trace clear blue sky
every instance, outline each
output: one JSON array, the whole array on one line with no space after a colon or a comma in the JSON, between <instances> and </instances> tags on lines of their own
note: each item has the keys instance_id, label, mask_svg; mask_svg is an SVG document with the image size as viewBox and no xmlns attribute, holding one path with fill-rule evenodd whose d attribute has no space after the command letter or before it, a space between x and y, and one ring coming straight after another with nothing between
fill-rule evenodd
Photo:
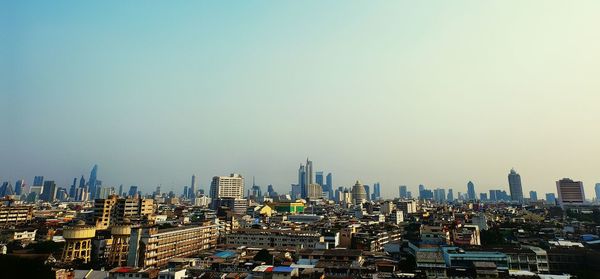
<instances>
[{"instance_id":1,"label":"clear blue sky","mask_svg":"<svg viewBox=\"0 0 600 279\"><path fill-rule=\"evenodd\" d=\"M24 1L1 1L0 10L0 180L24 178L30 183L34 175L44 175L66 186L74 176L87 175L95 162L100 166L99 177L107 185L140 185L147 191L162 183L164 190L186 185L194 172L204 188L212 176L238 172L262 185L272 184L282 193L295 181L298 165L310 155L316 170L333 171L335 186L350 186L357 178L369 184L380 180L384 196L397 195L397 185L406 184L414 192L419 182L429 187L450 187L464 193L468 179L475 181L477 191L507 187L507 171L514 166L523 176L524 190L555 191L554 181L565 176L584 181L588 198L592 197L593 184L600 181L600 32L599 1Z\"/></svg>"}]
</instances>

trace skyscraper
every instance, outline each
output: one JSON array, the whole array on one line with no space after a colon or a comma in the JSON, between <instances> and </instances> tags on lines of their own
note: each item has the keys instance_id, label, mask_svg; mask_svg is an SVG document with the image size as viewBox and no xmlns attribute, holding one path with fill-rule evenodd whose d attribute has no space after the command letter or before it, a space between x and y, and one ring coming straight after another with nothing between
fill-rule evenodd
<instances>
[{"instance_id":1,"label":"skyscraper","mask_svg":"<svg viewBox=\"0 0 600 279\"><path fill-rule=\"evenodd\" d=\"M15 194L18 195L26 194L25 187L25 181L21 179L22 180L17 180L15 184Z\"/></svg>"},{"instance_id":2,"label":"skyscraper","mask_svg":"<svg viewBox=\"0 0 600 279\"><path fill-rule=\"evenodd\" d=\"M68 193L71 198L74 198L76 195L77 182L77 178L75 177L73 180L73 182L71 186L70 185L69 193Z\"/></svg>"},{"instance_id":3,"label":"skyscraper","mask_svg":"<svg viewBox=\"0 0 600 279\"><path fill-rule=\"evenodd\" d=\"M324 190L325 191L327 191L330 199L333 199L333 187L332 174L331 172L326 175L326 186Z\"/></svg>"},{"instance_id":4,"label":"skyscraper","mask_svg":"<svg viewBox=\"0 0 600 279\"><path fill-rule=\"evenodd\" d=\"M322 171L318 171L317 173L316 171L315 178L315 183L320 185L323 186L324 186L324 178L323 173Z\"/></svg>"},{"instance_id":5,"label":"skyscraper","mask_svg":"<svg viewBox=\"0 0 600 279\"><path fill-rule=\"evenodd\" d=\"M210 196L212 199L223 198L229 198L242 199L244 192L244 178L239 174L232 173L230 176L217 176L213 177L211 184L210 192Z\"/></svg>"},{"instance_id":6,"label":"skyscraper","mask_svg":"<svg viewBox=\"0 0 600 279\"><path fill-rule=\"evenodd\" d=\"M523 202L523 193L520 175L513 169L511 169L509 174L508 175L509 187L511 198L512 201Z\"/></svg>"},{"instance_id":7,"label":"skyscraper","mask_svg":"<svg viewBox=\"0 0 600 279\"><path fill-rule=\"evenodd\" d=\"M35 193L35 195L39 198L41 194L43 191L43 187L44 177L42 176L35 176L34 179L33 184L30 188L30 193Z\"/></svg>"},{"instance_id":8,"label":"skyscraper","mask_svg":"<svg viewBox=\"0 0 600 279\"><path fill-rule=\"evenodd\" d=\"M41 200L49 202L53 202L56 198L57 189L54 181L44 181L43 189L42 193L40 197Z\"/></svg>"},{"instance_id":9,"label":"skyscraper","mask_svg":"<svg viewBox=\"0 0 600 279\"><path fill-rule=\"evenodd\" d=\"M469 181L467 185L467 196L468 200L475 201L476 199L476 195L474 187L474 183L471 181Z\"/></svg>"},{"instance_id":10,"label":"skyscraper","mask_svg":"<svg viewBox=\"0 0 600 279\"><path fill-rule=\"evenodd\" d=\"M582 181L574 181L568 178L564 178L556 182L558 197L559 204L563 205L566 204L583 204L585 201L585 197L583 185Z\"/></svg>"},{"instance_id":11,"label":"skyscraper","mask_svg":"<svg viewBox=\"0 0 600 279\"><path fill-rule=\"evenodd\" d=\"M595 185L595 189L596 199L598 201L600 201L600 183L596 183Z\"/></svg>"},{"instance_id":12,"label":"skyscraper","mask_svg":"<svg viewBox=\"0 0 600 279\"><path fill-rule=\"evenodd\" d=\"M380 184L381 183L377 182L373 184L373 187L372 200L379 200L381 197L381 193Z\"/></svg>"},{"instance_id":13,"label":"skyscraper","mask_svg":"<svg viewBox=\"0 0 600 279\"><path fill-rule=\"evenodd\" d=\"M446 198L446 196L445 189L439 188L438 189L434 189L433 193L434 199L437 202L441 203L445 202Z\"/></svg>"},{"instance_id":14,"label":"skyscraper","mask_svg":"<svg viewBox=\"0 0 600 279\"><path fill-rule=\"evenodd\" d=\"M89 187L88 187L91 200L96 198L97 186L97 178L98 166L96 165L94 165L91 171L89 180L88 185L89 183Z\"/></svg>"},{"instance_id":15,"label":"skyscraper","mask_svg":"<svg viewBox=\"0 0 600 279\"><path fill-rule=\"evenodd\" d=\"M33 186L43 186L44 176L35 176L34 179L32 187Z\"/></svg>"},{"instance_id":16,"label":"skyscraper","mask_svg":"<svg viewBox=\"0 0 600 279\"><path fill-rule=\"evenodd\" d=\"M196 177L194 173L191 178L191 182L190 187L188 191L188 198L192 200L196 197Z\"/></svg>"},{"instance_id":17,"label":"skyscraper","mask_svg":"<svg viewBox=\"0 0 600 279\"><path fill-rule=\"evenodd\" d=\"M538 200L537 193L536 191L531 191L529 192L530 198L531 201L536 201Z\"/></svg>"},{"instance_id":18,"label":"skyscraper","mask_svg":"<svg viewBox=\"0 0 600 279\"><path fill-rule=\"evenodd\" d=\"M454 200L453 189L449 188L451 189L448 189L447 200L449 202L453 202Z\"/></svg>"},{"instance_id":19,"label":"skyscraper","mask_svg":"<svg viewBox=\"0 0 600 279\"><path fill-rule=\"evenodd\" d=\"M364 188L366 193L366 199L369 200L370 200L371 196L370 193L371 195L370 186L368 185L363 185Z\"/></svg>"},{"instance_id":20,"label":"skyscraper","mask_svg":"<svg viewBox=\"0 0 600 279\"><path fill-rule=\"evenodd\" d=\"M405 185L400 185L399 188L399 195L400 199L406 199L407 197L407 186Z\"/></svg>"},{"instance_id":21,"label":"skyscraper","mask_svg":"<svg viewBox=\"0 0 600 279\"><path fill-rule=\"evenodd\" d=\"M297 184L300 188L300 194L299 198L305 198L307 194L307 190L306 171L306 167L302 164L300 164L300 166L298 170L298 184Z\"/></svg>"},{"instance_id":22,"label":"skyscraper","mask_svg":"<svg viewBox=\"0 0 600 279\"><path fill-rule=\"evenodd\" d=\"M549 204L556 204L556 197L554 193L546 193L546 202Z\"/></svg>"},{"instance_id":23,"label":"skyscraper","mask_svg":"<svg viewBox=\"0 0 600 279\"><path fill-rule=\"evenodd\" d=\"M307 158L306 165L306 181L307 185L313 183L313 162L311 161Z\"/></svg>"},{"instance_id":24,"label":"skyscraper","mask_svg":"<svg viewBox=\"0 0 600 279\"><path fill-rule=\"evenodd\" d=\"M137 194L138 190L138 186L132 185L131 185L128 192L128 196L133 197Z\"/></svg>"}]
</instances>

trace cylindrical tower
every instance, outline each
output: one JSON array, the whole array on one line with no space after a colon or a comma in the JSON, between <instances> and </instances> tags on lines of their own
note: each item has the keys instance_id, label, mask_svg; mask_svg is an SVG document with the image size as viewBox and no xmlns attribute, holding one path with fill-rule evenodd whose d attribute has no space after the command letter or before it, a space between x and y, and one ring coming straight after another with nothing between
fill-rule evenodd
<instances>
[{"instance_id":1,"label":"cylindrical tower","mask_svg":"<svg viewBox=\"0 0 600 279\"><path fill-rule=\"evenodd\" d=\"M94 226L89 226L84 223L86 222L79 220L75 226L65 226L63 232L63 238L65 239L66 243L63 253L62 260L63 262L67 262L72 261L76 259L82 259L86 263L90 261L91 249L91 240L95 235L96 230Z\"/></svg>"},{"instance_id":2,"label":"cylindrical tower","mask_svg":"<svg viewBox=\"0 0 600 279\"><path fill-rule=\"evenodd\" d=\"M112 226L111 230L112 240L113 238L112 244L108 258L108 264L111 266L124 266L127 264L127 260L129 248L129 243L131 232L131 226L127 224L120 225L116 225Z\"/></svg>"}]
</instances>

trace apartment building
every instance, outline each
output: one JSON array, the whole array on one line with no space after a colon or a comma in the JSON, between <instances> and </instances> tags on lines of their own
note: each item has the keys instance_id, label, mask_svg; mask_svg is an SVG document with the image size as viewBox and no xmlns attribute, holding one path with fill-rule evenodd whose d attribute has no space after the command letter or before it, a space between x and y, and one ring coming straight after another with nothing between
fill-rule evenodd
<instances>
[{"instance_id":1,"label":"apartment building","mask_svg":"<svg viewBox=\"0 0 600 279\"><path fill-rule=\"evenodd\" d=\"M308 231L280 230L275 229L239 229L225 236L225 244L232 246L244 246L256 248L296 249L297 248L315 248L318 243L324 242L324 238L320 233Z\"/></svg>"},{"instance_id":2,"label":"apartment building","mask_svg":"<svg viewBox=\"0 0 600 279\"><path fill-rule=\"evenodd\" d=\"M0 227L4 227L9 226L21 224L28 223L32 220L33 212L33 208L30 206L0 206Z\"/></svg>"}]
</instances>

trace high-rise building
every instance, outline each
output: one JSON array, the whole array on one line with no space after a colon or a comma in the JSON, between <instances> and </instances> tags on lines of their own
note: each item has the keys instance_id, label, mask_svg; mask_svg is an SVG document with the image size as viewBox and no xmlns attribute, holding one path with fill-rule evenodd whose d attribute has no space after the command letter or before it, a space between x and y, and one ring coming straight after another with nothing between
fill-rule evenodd
<instances>
[{"instance_id":1,"label":"high-rise building","mask_svg":"<svg viewBox=\"0 0 600 279\"><path fill-rule=\"evenodd\" d=\"M549 204L556 204L556 197L554 193L547 193L545 194L546 198L546 202Z\"/></svg>"},{"instance_id":2,"label":"high-rise building","mask_svg":"<svg viewBox=\"0 0 600 279\"><path fill-rule=\"evenodd\" d=\"M377 200L381 199L381 193L380 184L381 183L377 182L373 184L373 187L372 200Z\"/></svg>"},{"instance_id":3,"label":"high-rise building","mask_svg":"<svg viewBox=\"0 0 600 279\"><path fill-rule=\"evenodd\" d=\"M291 189L290 194L292 199L296 199L301 198L302 194L302 190L301 185L297 184L291 184Z\"/></svg>"},{"instance_id":4,"label":"high-rise building","mask_svg":"<svg viewBox=\"0 0 600 279\"><path fill-rule=\"evenodd\" d=\"M278 196L278 193L275 191L274 190L273 185L269 184L267 187L267 191L268 197L274 198L274 197Z\"/></svg>"},{"instance_id":5,"label":"high-rise building","mask_svg":"<svg viewBox=\"0 0 600 279\"><path fill-rule=\"evenodd\" d=\"M33 186L43 186L44 178L44 176L35 176L34 179L32 187Z\"/></svg>"},{"instance_id":6,"label":"high-rise building","mask_svg":"<svg viewBox=\"0 0 600 279\"><path fill-rule=\"evenodd\" d=\"M513 169L511 169L509 174L508 175L509 187L511 198L512 201L521 202L523 202L523 193L521 179L520 175Z\"/></svg>"},{"instance_id":7,"label":"high-rise building","mask_svg":"<svg viewBox=\"0 0 600 279\"><path fill-rule=\"evenodd\" d=\"M312 199L310 200L319 199L323 197L323 191L321 185L320 185L316 183L313 183L308 185L308 189L307 198Z\"/></svg>"},{"instance_id":8,"label":"high-rise building","mask_svg":"<svg viewBox=\"0 0 600 279\"><path fill-rule=\"evenodd\" d=\"M370 196L371 191L370 190L370 186L368 185L363 185L364 188L366 193L366 199L369 200L370 200L371 194Z\"/></svg>"},{"instance_id":9,"label":"high-rise building","mask_svg":"<svg viewBox=\"0 0 600 279\"><path fill-rule=\"evenodd\" d=\"M17 180L15 184L15 188L14 190L16 195L19 195L26 194L25 187L25 181L21 179L22 180Z\"/></svg>"},{"instance_id":10,"label":"high-rise building","mask_svg":"<svg viewBox=\"0 0 600 279\"><path fill-rule=\"evenodd\" d=\"M582 181L574 181L568 178L564 178L556 182L558 196L558 200L561 205L568 204L583 204L585 201L585 197L583 185Z\"/></svg>"},{"instance_id":11,"label":"high-rise building","mask_svg":"<svg viewBox=\"0 0 600 279\"><path fill-rule=\"evenodd\" d=\"M324 190L325 192L326 190L329 194L329 198L332 199L333 199L333 187L332 174L331 172L326 175L326 186Z\"/></svg>"},{"instance_id":12,"label":"high-rise building","mask_svg":"<svg viewBox=\"0 0 600 279\"><path fill-rule=\"evenodd\" d=\"M399 188L399 198L402 199L406 199L407 197L407 186L405 185L400 185Z\"/></svg>"},{"instance_id":13,"label":"high-rise building","mask_svg":"<svg viewBox=\"0 0 600 279\"><path fill-rule=\"evenodd\" d=\"M488 196L487 193L480 193L480 200L483 201L487 201Z\"/></svg>"},{"instance_id":14,"label":"high-rise building","mask_svg":"<svg viewBox=\"0 0 600 279\"><path fill-rule=\"evenodd\" d=\"M242 199L244 194L244 179L241 175L233 173L229 176L217 176L213 177L211 184L210 192L210 196L213 200L219 198L231 198Z\"/></svg>"},{"instance_id":15,"label":"high-rise building","mask_svg":"<svg viewBox=\"0 0 600 279\"><path fill-rule=\"evenodd\" d=\"M306 180L307 185L314 183L313 180L313 162L311 161L307 158L306 165L306 174L305 172L306 177L305 182Z\"/></svg>"},{"instance_id":16,"label":"high-rise building","mask_svg":"<svg viewBox=\"0 0 600 279\"><path fill-rule=\"evenodd\" d=\"M319 185L324 186L324 176L322 171L317 171L315 174L315 183Z\"/></svg>"},{"instance_id":17,"label":"high-rise building","mask_svg":"<svg viewBox=\"0 0 600 279\"><path fill-rule=\"evenodd\" d=\"M57 188L55 182L53 181L44 181L43 190L40 199L44 201L51 202L55 201L57 192Z\"/></svg>"},{"instance_id":18,"label":"high-rise building","mask_svg":"<svg viewBox=\"0 0 600 279\"><path fill-rule=\"evenodd\" d=\"M467 185L467 198L472 201L476 200L476 195L474 185L475 184L471 181L469 181Z\"/></svg>"},{"instance_id":19,"label":"high-rise building","mask_svg":"<svg viewBox=\"0 0 600 279\"><path fill-rule=\"evenodd\" d=\"M43 188L44 176L35 176L34 179L33 184L30 188L30 193L34 193L37 197L38 198L40 197L43 191Z\"/></svg>"},{"instance_id":20,"label":"high-rise building","mask_svg":"<svg viewBox=\"0 0 600 279\"><path fill-rule=\"evenodd\" d=\"M74 198L76 195L77 179L76 176L73 180L73 182L71 186L70 187L69 192L69 196L72 198Z\"/></svg>"},{"instance_id":21,"label":"high-rise building","mask_svg":"<svg viewBox=\"0 0 600 279\"><path fill-rule=\"evenodd\" d=\"M96 198L97 193L97 189L98 183L97 178L98 166L96 165L94 165L91 171L89 180L88 184L89 184L88 190L89 188L90 198L92 199Z\"/></svg>"},{"instance_id":22,"label":"high-rise building","mask_svg":"<svg viewBox=\"0 0 600 279\"><path fill-rule=\"evenodd\" d=\"M595 185L595 189L596 199L598 201L600 201L600 183L596 183Z\"/></svg>"},{"instance_id":23,"label":"high-rise building","mask_svg":"<svg viewBox=\"0 0 600 279\"><path fill-rule=\"evenodd\" d=\"M536 191L531 191L529 192L530 200L532 201L536 201L538 200L537 193Z\"/></svg>"},{"instance_id":24,"label":"high-rise building","mask_svg":"<svg viewBox=\"0 0 600 279\"><path fill-rule=\"evenodd\" d=\"M367 201L367 194L364 186L357 180L355 184L352 188L352 199L355 204L361 204Z\"/></svg>"},{"instance_id":25,"label":"high-rise building","mask_svg":"<svg viewBox=\"0 0 600 279\"><path fill-rule=\"evenodd\" d=\"M123 184L120 184L118 192L118 196L121 197L123 194Z\"/></svg>"},{"instance_id":26,"label":"high-rise building","mask_svg":"<svg viewBox=\"0 0 600 279\"><path fill-rule=\"evenodd\" d=\"M306 168L305 166L301 164L298 170L298 184L297 184L300 188L300 196L298 197L304 198L306 197L307 189L306 172Z\"/></svg>"},{"instance_id":27,"label":"high-rise building","mask_svg":"<svg viewBox=\"0 0 600 279\"><path fill-rule=\"evenodd\" d=\"M131 185L129 189L128 194L129 197L133 197L137 194L138 190L138 186L132 185Z\"/></svg>"},{"instance_id":28,"label":"high-rise building","mask_svg":"<svg viewBox=\"0 0 600 279\"><path fill-rule=\"evenodd\" d=\"M196 177L194 173L191 178L191 182L190 187L188 190L188 198L192 200L196 197Z\"/></svg>"},{"instance_id":29,"label":"high-rise building","mask_svg":"<svg viewBox=\"0 0 600 279\"><path fill-rule=\"evenodd\" d=\"M453 202L454 200L453 188L452 190L451 188L449 189L448 190L447 198L448 202Z\"/></svg>"},{"instance_id":30,"label":"high-rise building","mask_svg":"<svg viewBox=\"0 0 600 279\"><path fill-rule=\"evenodd\" d=\"M433 194L434 197L432 198L437 202L441 203L445 202L446 198L446 196L445 189L439 188L438 189L434 189Z\"/></svg>"},{"instance_id":31,"label":"high-rise building","mask_svg":"<svg viewBox=\"0 0 600 279\"><path fill-rule=\"evenodd\" d=\"M262 191L260 187L260 186L255 184L255 180L253 176L253 187L252 185L250 192L251 190L249 197L253 197L255 200L261 197L262 197Z\"/></svg>"}]
</instances>

